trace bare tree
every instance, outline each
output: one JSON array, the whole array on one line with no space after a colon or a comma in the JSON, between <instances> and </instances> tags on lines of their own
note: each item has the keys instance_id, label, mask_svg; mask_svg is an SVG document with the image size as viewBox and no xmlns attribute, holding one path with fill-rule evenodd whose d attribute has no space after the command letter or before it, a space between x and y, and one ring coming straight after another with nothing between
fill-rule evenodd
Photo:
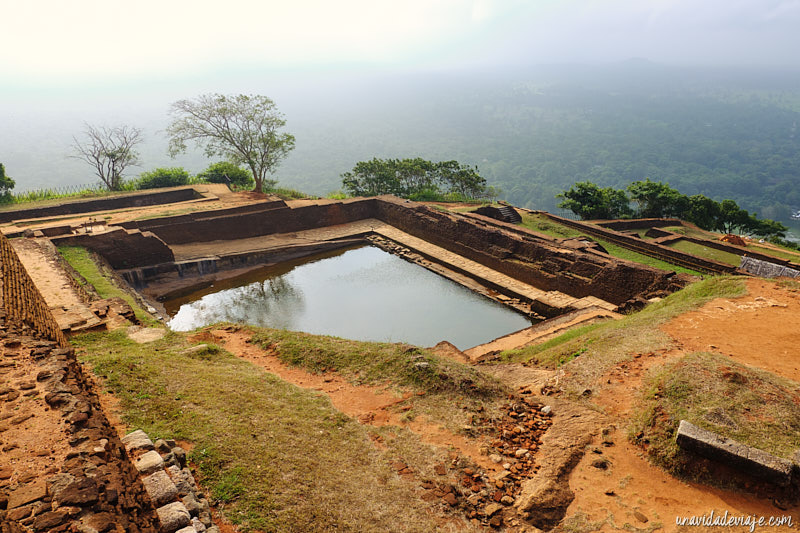
<instances>
[{"instance_id":1,"label":"bare tree","mask_svg":"<svg viewBox=\"0 0 800 533\"><path fill-rule=\"evenodd\" d=\"M216 94L206 94L191 100L181 100L172 104L171 113L174 119L166 131L170 138L169 151L171 157L186 150L186 142L191 141L204 148L208 157L221 156L236 165L246 165L252 172L255 182L255 191L262 191L271 188L277 182L266 177L294 147L295 137L287 133L278 133L286 123L272 100L262 95L241 95L231 96Z\"/></svg>"},{"instance_id":2,"label":"bare tree","mask_svg":"<svg viewBox=\"0 0 800 533\"><path fill-rule=\"evenodd\" d=\"M134 166L139 164L139 154L133 149L141 140L141 130L134 127L123 126L111 128L101 127L97 128L85 123L84 137L82 142L73 136L75 154L74 157L85 161L94 167L96 173L109 190L120 190L123 180L122 174L128 166Z\"/></svg>"}]
</instances>

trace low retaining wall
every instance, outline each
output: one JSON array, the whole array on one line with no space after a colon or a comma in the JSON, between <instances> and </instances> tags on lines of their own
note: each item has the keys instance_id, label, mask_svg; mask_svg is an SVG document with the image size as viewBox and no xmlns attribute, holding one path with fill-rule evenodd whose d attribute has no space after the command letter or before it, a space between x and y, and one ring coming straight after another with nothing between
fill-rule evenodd
<instances>
[{"instance_id":1,"label":"low retaining wall","mask_svg":"<svg viewBox=\"0 0 800 533\"><path fill-rule=\"evenodd\" d=\"M159 238L152 232L144 232L115 227L106 232L55 237L50 240L57 246L82 246L103 256L114 269L126 269L174 261L174 255L171 249Z\"/></svg>"},{"instance_id":2,"label":"low retaining wall","mask_svg":"<svg viewBox=\"0 0 800 533\"><path fill-rule=\"evenodd\" d=\"M559 246L552 240L514 233L471 219L429 209L418 204L410 205L392 198L381 198L377 205L379 210L377 218L406 232L543 290L556 290L577 298L594 296L619 305L635 297L662 291L671 292L685 285L687 280L661 270Z\"/></svg>"},{"instance_id":3,"label":"low retaining wall","mask_svg":"<svg viewBox=\"0 0 800 533\"><path fill-rule=\"evenodd\" d=\"M208 212L209 218L153 226L152 230L161 240L170 245L219 240L235 240L279 233L287 233L341 224L374 217L376 210L376 199L357 199L333 203L293 208L287 207L263 210L257 212L234 215L216 215Z\"/></svg>"},{"instance_id":4,"label":"low retaining wall","mask_svg":"<svg viewBox=\"0 0 800 533\"><path fill-rule=\"evenodd\" d=\"M137 229L143 231L149 231L159 227L190 223L223 217L238 215L242 215L267 211L273 209L286 208L287 206L283 200L269 200L259 203L225 209L209 211L199 211L182 215L134 221L123 222L117 225L126 229Z\"/></svg>"},{"instance_id":5,"label":"low retaining wall","mask_svg":"<svg viewBox=\"0 0 800 533\"><path fill-rule=\"evenodd\" d=\"M138 207L180 202L202 198L201 194L191 187L165 191L113 196L114 197L69 202L65 202L57 205L32 209L24 209L0 211L0 223L5 223L20 220L86 213L132 207Z\"/></svg>"},{"instance_id":6,"label":"low retaining wall","mask_svg":"<svg viewBox=\"0 0 800 533\"><path fill-rule=\"evenodd\" d=\"M740 443L732 439L726 438L698 427L685 420L681 420L679 426L676 437L677 443L682 449L728 465L752 477L764 480L779 486L787 486L800 480L798 466L789 460L776 457L766 452Z\"/></svg>"},{"instance_id":7,"label":"low retaining wall","mask_svg":"<svg viewBox=\"0 0 800 533\"><path fill-rule=\"evenodd\" d=\"M23 333L29 332L55 342L62 347L68 346L68 342L58 326L47 305L22 264L7 238L0 233L0 305L4 310L4 321Z\"/></svg>"}]
</instances>

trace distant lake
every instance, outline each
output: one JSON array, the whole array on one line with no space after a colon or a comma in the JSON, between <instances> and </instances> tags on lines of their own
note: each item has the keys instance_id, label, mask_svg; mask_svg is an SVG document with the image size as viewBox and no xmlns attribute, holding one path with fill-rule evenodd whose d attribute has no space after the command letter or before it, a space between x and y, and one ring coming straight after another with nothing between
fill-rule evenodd
<instances>
[{"instance_id":1,"label":"distant lake","mask_svg":"<svg viewBox=\"0 0 800 533\"><path fill-rule=\"evenodd\" d=\"M328 253L298 262L262 270L256 279L252 273L244 279L234 280L164 303L172 319L167 323L172 330L185 331L222 321L247 324L369 341L406 342L421 346L432 346L445 339L463 350L529 326L528 319L504 306L436 274L375 247L365 246L343 252Z\"/></svg>"}]
</instances>

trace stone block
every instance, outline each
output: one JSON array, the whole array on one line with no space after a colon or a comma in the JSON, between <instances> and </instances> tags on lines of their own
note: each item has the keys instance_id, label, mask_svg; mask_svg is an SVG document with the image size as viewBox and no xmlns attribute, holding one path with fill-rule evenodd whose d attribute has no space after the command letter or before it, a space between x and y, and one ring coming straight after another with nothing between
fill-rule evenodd
<instances>
[{"instance_id":1,"label":"stone block","mask_svg":"<svg viewBox=\"0 0 800 533\"><path fill-rule=\"evenodd\" d=\"M142 450L147 451L155 449L153 443L143 430L136 430L122 438L121 440L126 449L129 453L135 451Z\"/></svg>"},{"instance_id":2,"label":"stone block","mask_svg":"<svg viewBox=\"0 0 800 533\"><path fill-rule=\"evenodd\" d=\"M31 483L18 488L9 494L7 506L8 509L13 509L44 498L46 495L46 483L42 478Z\"/></svg>"},{"instance_id":3,"label":"stone block","mask_svg":"<svg viewBox=\"0 0 800 533\"><path fill-rule=\"evenodd\" d=\"M163 469L164 465L164 461L157 451L151 450L142 455L135 463L135 466L140 473L144 476L149 475Z\"/></svg>"},{"instance_id":4,"label":"stone block","mask_svg":"<svg viewBox=\"0 0 800 533\"><path fill-rule=\"evenodd\" d=\"M157 509L157 513L162 526L163 533L172 533L191 525L191 519L188 511L182 503L178 502L174 502L167 505L162 506ZM193 527L190 531L194 531Z\"/></svg>"},{"instance_id":5,"label":"stone block","mask_svg":"<svg viewBox=\"0 0 800 533\"><path fill-rule=\"evenodd\" d=\"M780 486L786 486L791 482L792 472L792 462L788 460L774 456L766 452L743 444L698 427L685 420L681 420L676 437L677 444L683 449L709 459L717 461L737 469L750 476L764 480Z\"/></svg>"},{"instance_id":6,"label":"stone block","mask_svg":"<svg viewBox=\"0 0 800 533\"><path fill-rule=\"evenodd\" d=\"M141 479L148 494L153 502L157 506L161 506L171 501L176 499L178 495L178 491L175 485L165 471L161 470ZM185 508L182 503L180 507Z\"/></svg>"}]
</instances>

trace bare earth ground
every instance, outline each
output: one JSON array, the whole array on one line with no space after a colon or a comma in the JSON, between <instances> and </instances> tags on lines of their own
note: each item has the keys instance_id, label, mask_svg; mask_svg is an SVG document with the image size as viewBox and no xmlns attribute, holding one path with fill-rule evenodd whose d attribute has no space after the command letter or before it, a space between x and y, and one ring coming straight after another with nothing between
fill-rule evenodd
<instances>
[{"instance_id":1,"label":"bare earth ground","mask_svg":"<svg viewBox=\"0 0 800 533\"><path fill-rule=\"evenodd\" d=\"M714 300L696 311L682 315L663 327L675 342L669 350L651 354L641 354L617 366L602 379L592 399L604 412L597 414L598 428L610 428L605 446L600 435L594 435L590 449L572 472L568 482L576 497L567 510L566 520L577 530L689 531L701 528L677 528L675 516L700 515L710 512L763 516L792 515L796 524L800 519L800 507L780 511L772 502L749 495L681 482L648 463L624 437L624 421L630 413L632 402L648 370L669 360L694 351L709 351L724 354L739 362L764 369L800 382L800 354L798 348L800 325L800 292L760 279L747 280L748 294L740 298ZM365 424L380 425L404 425L430 444L454 447L484 468L496 470L497 466L479 453L481 442L451 432L423 420L403 421L395 408L407 400L382 387L353 386L335 373L317 375L286 366L273 355L247 343L244 333L219 329L196 336L197 342L216 342L230 351L299 386L316 390L330 397L334 406ZM58 270L45 255L33 253L24 261L31 274L42 272L35 282L51 306L68 306L77 297L69 294L71 287L53 269ZM550 371L506 365L486 368L515 388L527 385L536 392L549 375ZM551 429L551 440L587 437L576 433L587 431L585 426L560 426L557 421ZM255 199L230 195L219 208L250 203ZM57 420L52 427L36 427L39 435L57 434ZM600 469L591 465L599 458L608 459L608 468ZM152 214L163 214L166 206L153 206ZM556 434L559 427L577 434ZM42 446L57 448L59 444L41 442ZM114 413L113 405L107 397L105 405ZM29 245L22 245L19 249L24 256ZM567 418L577 416L566 407ZM136 217L142 216L143 210L136 210ZM764 528L768 531L781 531L777 528Z\"/></svg>"}]
</instances>

